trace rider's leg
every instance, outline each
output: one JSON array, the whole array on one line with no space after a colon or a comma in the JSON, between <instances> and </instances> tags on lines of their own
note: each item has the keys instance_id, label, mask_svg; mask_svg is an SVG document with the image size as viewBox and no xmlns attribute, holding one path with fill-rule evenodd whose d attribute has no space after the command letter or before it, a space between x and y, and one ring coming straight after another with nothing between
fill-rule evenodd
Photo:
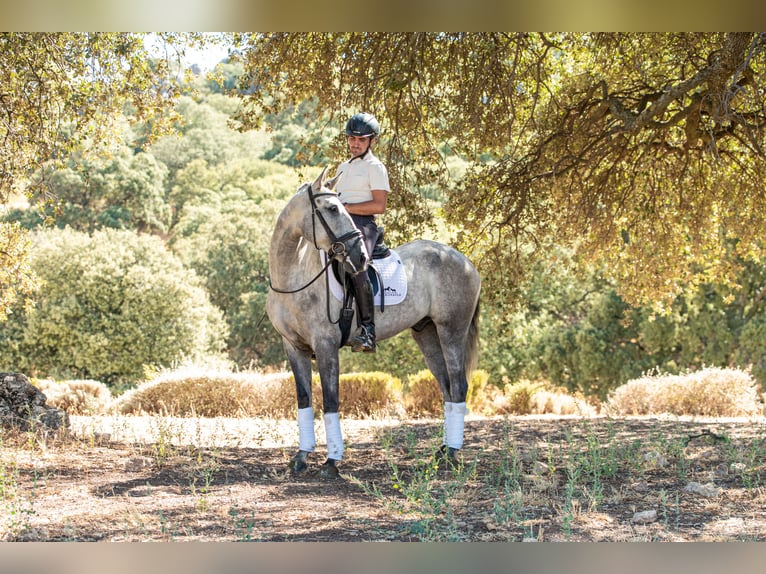
<instances>
[{"instance_id":1,"label":"rider's leg","mask_svg":"<svg viewBox=\"0 0 766 574\"><path fill-rule=\"evenodd\" d=\"M350 341L353 352L375 352L376 348L375 336L374 313L374 306L372 286L367 271L365 271L352 276L359 320L360 328Z\"/></svg>"}]
</instances>

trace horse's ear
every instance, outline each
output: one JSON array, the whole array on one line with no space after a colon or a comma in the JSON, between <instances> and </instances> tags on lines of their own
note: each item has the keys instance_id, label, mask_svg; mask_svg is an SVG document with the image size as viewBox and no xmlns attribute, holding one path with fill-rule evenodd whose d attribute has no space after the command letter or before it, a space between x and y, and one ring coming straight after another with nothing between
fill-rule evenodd
<instances>
[{"instance_id":1,"label":"horse's ear","mask_svg":"<svg viewBox=\"0 0 766 574\"><path fill-rule=\"evenodd\" d=\"M328 168L325 167L319 177L313 182L312 187L312 191L316 193L320 191L326 180L326 176Z\"/></svg>"},{"instance_id":2,"label":"horse's ear","mask_svg":"<svg viewBox=\"0 0 766 574\"><path fill-rule=\"evenodd\" d=\"M334 188L336 184L340 178L340 174L339 174L334 177L326 182L325 184L329 189L334 190Z\"/></svg>"}]
</instances>

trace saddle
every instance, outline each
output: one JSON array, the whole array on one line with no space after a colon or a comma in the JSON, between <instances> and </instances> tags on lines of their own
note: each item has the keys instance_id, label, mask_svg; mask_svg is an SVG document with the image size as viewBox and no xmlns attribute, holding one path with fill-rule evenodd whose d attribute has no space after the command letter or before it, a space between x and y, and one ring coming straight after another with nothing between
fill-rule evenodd
<instances>
[{"instance_id":1,"label":"saddle","mask_svg":"<svg viewBox=\"0 0 766 574\"><path fill-rule=\"evenodd\" d=\"M343 270L338 262L334 261L331 266L333 273L339 284L345 285L345 295L339 321L339 326L341 330L341 347L345 346L351 331L351 325L354 313L355 294L350 275ZM381 225L378 230L378 236L371 256L373 261L377 259L384 259L390 256L391 252L385 242L384 236L385 230ZM367 270L374 291L379 290L381 299L380 310L384 312L384 291L383 278L371 264Z\"/></svg>"}]
</instances>

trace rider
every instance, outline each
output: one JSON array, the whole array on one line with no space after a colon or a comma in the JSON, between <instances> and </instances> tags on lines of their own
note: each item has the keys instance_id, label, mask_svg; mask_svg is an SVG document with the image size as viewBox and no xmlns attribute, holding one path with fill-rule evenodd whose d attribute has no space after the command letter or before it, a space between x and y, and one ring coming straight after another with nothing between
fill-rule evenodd
<instances>
[{"instance_id":1,"label":"rider","mask_svg":"<svg viewBox=\"0 0 766 574\"><path fill-rule=\"evenodd\" d=\"M387 171L384 165L373 153L372 149L380 133L380 125L374 116L368 113L357 113L348 120L345 129L350 158L339 166L335 188L356 226L361 231L368 253L371 255L378 237L378 229L374 216L384 213L390 188ZM359 317L360 328L351 340L352 351L376 352L373 293L367 270L352 276Z\"/></svg>"}]
</instances>

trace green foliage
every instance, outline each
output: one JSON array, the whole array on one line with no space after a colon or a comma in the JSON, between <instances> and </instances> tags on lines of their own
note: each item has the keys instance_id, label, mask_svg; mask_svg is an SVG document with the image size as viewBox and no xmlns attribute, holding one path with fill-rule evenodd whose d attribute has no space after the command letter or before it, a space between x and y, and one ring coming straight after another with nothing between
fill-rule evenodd
<instances>
[{"instance_id":1,"label":"green foliage","mask_svg":"<svg viewBox=\"0 0 766 574\"><path fill-rule=\"evenodd\" d=\"M389 169L394 191L389 206L400 214L395 227L416 228L429 217L428 208L411 190L448 179L449 169L439 154L445 144L470 164L462 180L446 189L445 218L461 227L460 244L480 265L489 291L507 294L513 290L507 276L518 277L552 241L576 247L584 261L608 261L606 268L623 298L631 302L669 300L707 280L733 277L720 255L727 239L739 238L739 254L761 253L766 217L761 205L766 109L756 87L764 84L766 48L762 35L753 33L446 33L347 32L343 33L283 33L242 35L245 88L257 77L259 86L245 97L242 118L246 125L260 125L264 114L275 114L314 97L319 117L327 116L330 125L339 125L350 111L362 109L375 113L384 126L380 152Z\"/></svg>"},{"instance_id":2,"label":"green foliage","mask_svg":"<svg viewBox=\"0 0 766 574\"><path fill-rule=\"evenodd\" d=\"M325 152L334 140L338 141L343 132L340 125L327 129L328 124L333 125L327 119L318 115L316 101L313 97L297 105L291 106L277 114L265 114L264 122L271 134L270 145L261 157L289 166L296 167L305 165L316 166L328 165L330 161Z\"/></svg>"},{"instance_id":3,"label":"green foliage","mask_svg":"<svg viewBox=\"0 0 766 574\"><path fill-rule=\"evenodd\" d=\"M157 139L149 149L154 156L169 168L171 182L174 181L177 172L195 160L202 160L208 166L222 165L234 159L252 159L261 157L268 144L268 139L263 132L254 132L240 133L230 128L231 115L235 112L236 100L219 94L210 96L202 101L197 101L186 95L179 98L177 108L179 119L176 133Z\"/></svg>"},{"instance_id":4,"label":"green foliage","mask_svg":"<svg viewBox=\"0 0 766 574\"><path fill-rule=\"evenodd\" d=\"M411 373L415 373L426 368L425 362L421 352L408 330L388 339L379 342L375 353L353 353L347 348L342 349L340 353L341 371L345 372L374 371L382 367L396 377L403 380Z\"/></svg>"},{"instance_id":5,"label":"green foliage","mask_svg":"<svg viewBox=\"0 0 766 574\"><path fill-rule=\"evenodd\" d=\"M143 232L166 232L170 224L170 209L165 199L166 167L153 156L147 153L134 153L128 146L116 147L111 158L104 160L80 160L79 165L72 162L68 166L52 170L46 175L48 183L45 197L37 197L40 213L30 212L33 217L16 215L30 227L39 225L45 221L54 221L58 228L70 227L77 230L89 232L102 228L131 229Z\"/></svg>"},{"instance_id":6,"label":"green foliage","mask_svg":"<svg viewBox=\"0 0 766 574\"><path fill-rule=\"evenodd\" d=\"M13 308L22 305L15 302L20 298L25 299L32 295L36 287L36 279L28 260L28 252L30 245L30 240L27 234L18 223L0 222L0 325L3 329L7 328L5 324L6 318Z\"/></svg>"},{"instance_id":7,"label":"green foliage","mask_svg":"<svg viewBox=\"0 0 766 574\"><path fill-rule=\"evenodd\" d=\"M263 161L234 161L216 169L209 169L197 160L179 172L171 198L179 215L171 242L172 249L184 263L202 278L212 303L224 311L230 334L227 345L230 356L238 365L249 368L282 362L284 357L281 339L264 317L266 296L268 289L268 256L271 227L283 204L283 199L294 193L294 179L283 166Z\"/></svg>"},{"instance_id":8,"label":"green foliage","mask_svg":"<svg viewBox=\"0 0 766 574\"><path fill-rule=\"evenodd\" d=\"M44 282L35 298L35 308L14 317L13 329L2 330L3 343L0 347L2 363L16 370L24 370L34 375L64 375L102 380L110 384L136 380L142 376L144 365L171 365L187 357L196 357L221 352L226 330L219 311L211 305L195 274L185 269L177 259L169 253L158 238L137 235L133 232L108 230L96 232L91 236L68 230L39 232L33 252L33 268Z\"/></svg>"}]
</instances>

